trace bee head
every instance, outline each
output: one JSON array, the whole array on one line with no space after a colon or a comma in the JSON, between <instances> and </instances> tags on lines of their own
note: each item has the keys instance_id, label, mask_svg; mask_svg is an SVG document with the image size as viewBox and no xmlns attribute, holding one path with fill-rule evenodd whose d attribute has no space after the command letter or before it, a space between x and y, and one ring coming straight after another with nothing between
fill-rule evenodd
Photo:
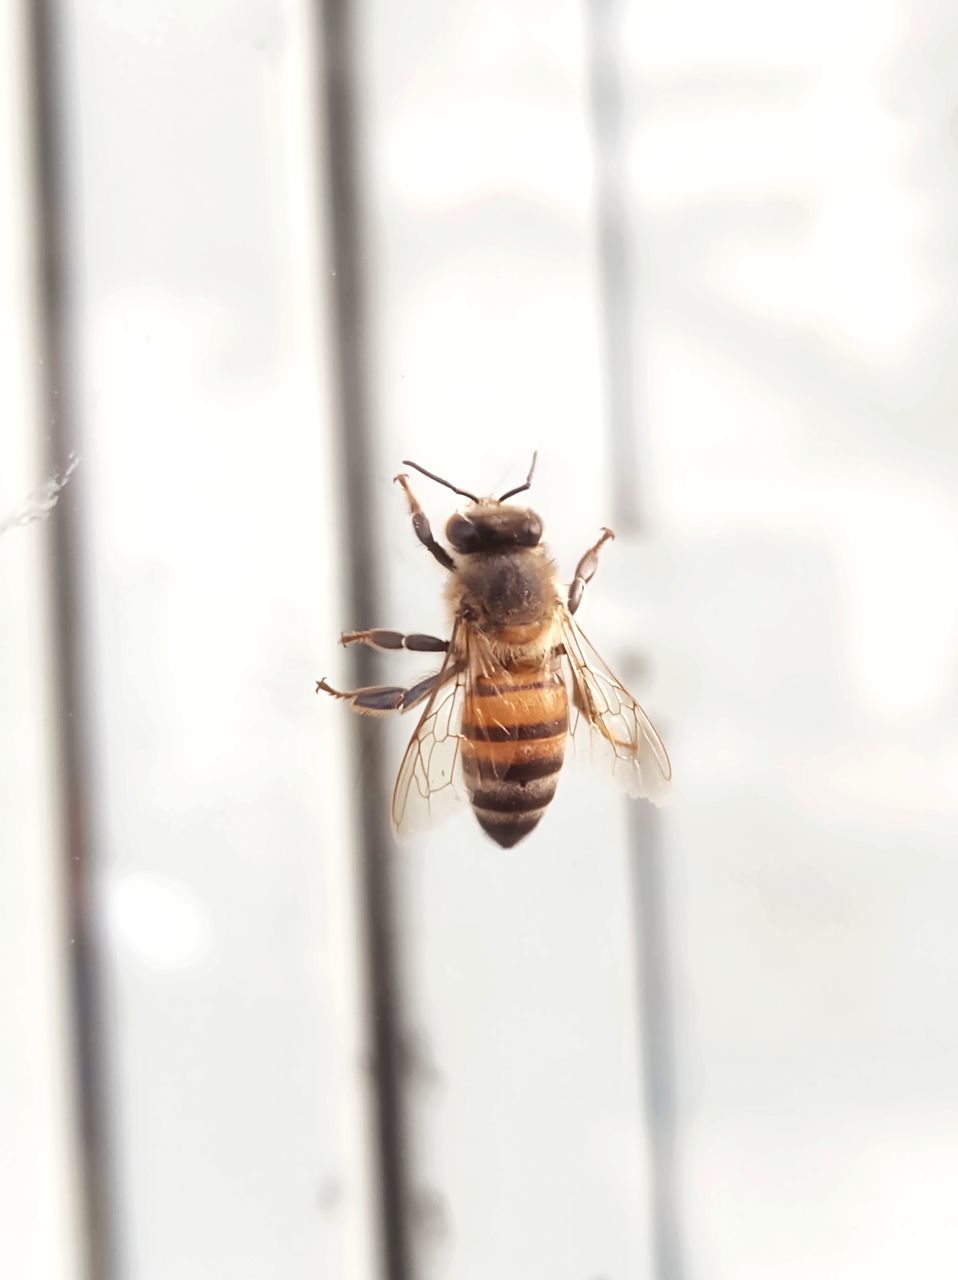
<instances>
[{"instance_id":1,"label":"bee head","mask_svg":"<svg viewBox=\"0 0 958 1280\"><path fill-rule=\"evenodd\" d=\"M454 549L461 554L521 547L536 547L541 540L543 529L540 517L530 509L504 505L507 499L530 488L537 458L535 452L525 483L511 489L499 497L480 498L470 492L461 489L410 460L404 460L404 465L409 465L436 482L469 499L472 503L464 512L453 515L446 524L446 537Z\"/></svg>"},{"instance_id":2,"label":"bee head","mask_svg":"<svg viewBox=\"0 0 958 1280\"><path fill-rule=\"evenodd\" d=\"M487 499L471 506L462 513L454 514L447 523L445 533L447 540L456 551L463 554L512 548L537 546L542 538L543 529L540 517L531 509L505 505L494 499Z\"/></svg>"}]
</instances>

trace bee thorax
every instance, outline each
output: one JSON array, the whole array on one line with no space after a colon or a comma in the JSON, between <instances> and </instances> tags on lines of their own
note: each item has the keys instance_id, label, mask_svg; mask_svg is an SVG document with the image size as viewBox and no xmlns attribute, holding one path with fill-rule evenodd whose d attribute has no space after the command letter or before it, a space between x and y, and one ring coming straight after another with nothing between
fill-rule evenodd
<instances>
[{"instance_id":1,"label":"bee thorax","mask_svg":"<svg viewBox=\"0 0 958 1280\"><path fill-rule=\"evenodd\" d=\"M552 567L538 548L467 557L458 565L457 582L460 609L490 638L522 645L532 642L553 614L557 600Z\"/></svg>"}]
</instances>

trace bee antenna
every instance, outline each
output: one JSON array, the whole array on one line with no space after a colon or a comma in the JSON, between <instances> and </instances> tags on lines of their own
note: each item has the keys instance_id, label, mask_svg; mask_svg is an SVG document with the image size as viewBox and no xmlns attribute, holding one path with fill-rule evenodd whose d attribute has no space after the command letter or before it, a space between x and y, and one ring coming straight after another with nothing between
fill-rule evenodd
<instances>
[{"instance_id":1,"label":"bee antenna","mask_svg":"<svg viewBox=\"0 0 958 1280\"><path fill-rule=\"evenodd\" d=\"M410 460L403 460L403 465L412 467L422 474L453 491L453 492L470 499L477 504L480 500L476 495L455 486L450 482L427 470L423 467Z\"/></svg>"},{"instance_id":2,"label":"bee antenna","mask_svg":"<svg viewBox=\"0 0 958 1280\"><path fill-rule=\"evenodd\" d=\"M537 461L537 450L533 455L531 465L526 479L523 484L504 493L498 500L500 503L517 494L525 491L530 488Z\"/></svg>"}]
</instances>

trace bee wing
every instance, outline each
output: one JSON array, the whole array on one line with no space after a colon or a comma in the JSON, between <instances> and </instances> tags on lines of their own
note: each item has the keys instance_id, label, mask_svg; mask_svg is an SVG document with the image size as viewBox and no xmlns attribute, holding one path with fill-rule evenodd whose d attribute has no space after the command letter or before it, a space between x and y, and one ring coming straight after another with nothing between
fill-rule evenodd
<instances>
[{"instance_id":1,"label":"bee wing","mask_svg":"<svg viewBox=\"0 0 958 1280\"><path fill-rule=\"evenodd\" d=\"M404 838L432 827L467 799L460 763L460 723L468 676L468 665L456 648L454 632L446 660L436 679L436 684L408 746L398 773L393 793L391 811L393 830L398 837Z\"/></svg>"},{"instance_id":2,"label":"bee wing","mask_svg":"<svg viewBox=\"0 0 958 1280\"><path fill-rule=\"evenodd\" d=\"M573 711L570 732L576 751L607 766L617 783L632 797L644 797L660 805L668 795L671 779L671 765L664 745L644 710L603 661L566 609L561 608L558 618L564 652L562 661L567 674Z\"/></svg>"}]
</instances>

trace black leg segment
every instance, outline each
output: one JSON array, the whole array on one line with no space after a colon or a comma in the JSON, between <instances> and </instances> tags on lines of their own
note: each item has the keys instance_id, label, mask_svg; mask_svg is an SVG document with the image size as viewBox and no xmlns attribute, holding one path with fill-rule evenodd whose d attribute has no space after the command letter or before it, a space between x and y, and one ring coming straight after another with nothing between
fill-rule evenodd
<instances>
[{"instance_id":1,"label":"black leg segment","mask_svg":"<svg viewBox=\"0 0 958 1280\"><path fill-rule=\"evenodd\" d=\"M394 686L372 686L350 691L339 691L330 686L324 677L316 682L316 692L325 692L339 699L346 700L354 711L367 715L382 715L394 712L403 712L425 701L439 684L452 678L461 668L457 665L448 664L440 671L432 674L409 688Z\"/></svg>"},{"instance_id":2,"label":"black leg segment","mask_svg":"<svg viewBox=\"0 0 958 1280\"><path fill-rule=\"evenodd\" d=\"M406 635L398 631L378 629L341 634L340 643L345 647L351 644L361 643L380 650L396 650L403 649L419 652L446 652L449 647L449 641L436 637L417 633Z\"/></svg>"},{"instance_id":3,"label":"black leg segment","mask_svg":"<svg viewBox=\"0 0 958 1280\"><path fill-rule=\"evenodd\" d=\"M400 484L406 496L412 520L414 531L417 537L443 567L451 571L455 568L454 561L447 551L437 542L433 536L429 522L417 500L410 489L407 475L399 474L393 479Z\"/></svg>"}]
</instances>

